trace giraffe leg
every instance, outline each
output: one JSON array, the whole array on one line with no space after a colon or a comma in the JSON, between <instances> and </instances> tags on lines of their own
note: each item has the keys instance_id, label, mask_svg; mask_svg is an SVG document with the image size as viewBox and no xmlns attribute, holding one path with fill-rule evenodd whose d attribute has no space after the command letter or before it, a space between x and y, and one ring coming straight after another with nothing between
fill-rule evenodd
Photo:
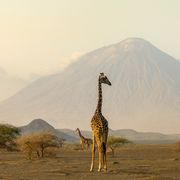
<instances>
[{"instance_id":1,"label":"giraffe leg","mask_svg":"<svg viewBox=\"0 0 180 180\"><path fill-rule=\"evenodd\" d=\"M92 172L94 168L94 164L95 154L95 138L93 134L93 138L92 151L92 159L90 171Z\"/></svg>"},{"instance_id":2,"label":"giraffe leg","mask_svg":"<svg viewBox=\"0 0 180 180\"><path fill-rule=\"evenodd\" d=\"M105 170L107 170L106 157L106 145L103 141L102 146L102 164L103 170L107 171Z\"/></svg>"},{"instance_id":3,"label":"giraffe leg","mask_svg":"<svg viewBox=\"0 0 180 180\"><path fill-rule=\"evenodd\" d=\"M82 145L82 150L85 150L86 146L85 142L83 140Z\"/></svg>"},{"instance_id":4,"label":"giraffe leg","mask_svg":"<svg viewBox=\"0 0 180 180\"><path fill-rule=\"evenodd\" d=\"M104 149L102 151L102 168L104 169L105 162ZM103 146L103 148L104 148L104 147Z\"/></svg>"},{"instance_id":5,"label":"giraffe leg","mask_svg":"<svg viewBox=\"0 0 180 180\"><path fill-rule=\"evenodd\" d=\"M106 172L107 170L107 163L106 158L107 152L106 154L106 149L105 147L105 151L103 156L105 157L103 157L104 163L103 167ZM106 145L105 144L105 146L106 146Z\"/></svg>"},{"instance_id":6,"label":"giraffe leg","mask_svg":"<svg viewBox=\"0 0 180 180\"><path fill-rule=\"evenodd\" d=\"M103 161L102 157L103 159L102 154L103 156L102 151L102 146L100 145L98 146L99 156L99 163L98 172L100 172L102 168L102 159Z\"/></svg>"},{"instance_id":7,"label":"giraffe leg","mask_svg":"<svg viewBox=\"0 0 180 180\"><path fill-rule=\"evenodd\" d=\"M104 170L105 159L104 156L104 152L102 152L102 169Z\"/></svg>"},{"instance_id":8,"label":"giraffe leg","mask_svg":"<svg viewBox=\"0 0 180 180\"><path fill-rule=\"evenodd\" d=\"M80 139L80 144L83 151L83 143Z\"/></svg>"},{"instance_id":9,"label":"giraffe leg","mask_svg":"<svg viewBox=\"0 0 180 180\"><path fill-rule=\"evenodd\" d=\"M107 133L104 134L104 138L103 147L103 168L106 172L107 170L107 161L106 157L107 155L106 151L106 147L108 135L108 131L107 129Z\"/></svg>"},{"instance_id":10,"label":"giraffe leg","mask_svg":"<svg viewBox=\"0 0 180 180\"><path fill-rule=\"evenodd\" d=\"M87 142L86 145L86 151L88 151L88 147L89 147Z\"/></svg>"}]
</instances>

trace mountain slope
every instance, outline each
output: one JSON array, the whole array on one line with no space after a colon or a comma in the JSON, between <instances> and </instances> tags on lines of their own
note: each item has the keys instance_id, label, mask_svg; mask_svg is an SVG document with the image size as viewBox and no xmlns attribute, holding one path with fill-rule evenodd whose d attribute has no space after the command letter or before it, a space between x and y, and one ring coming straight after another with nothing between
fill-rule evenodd
<instances>
[{"instance_id":1,"label":"mountain slope","mask_svg":"<svg viewBox=\"0 0 180 180\"><path fill-rule=\"evenodd\" d=\"M180 62L158 49L148 42L142 39L134 38L130 38L119 43L98 49L83 56L77 61L64 70L63 72L42 78L35 82L18 93L0 104L0 119L11 123L15 122L23 124L29 120L38 117L45 119L51 119L51 123L58 128L78 128L89 129L90 125L90 121L95 109L97 101L97 79L100 72L105 72L112 83L112 87L103 86L103 113L108 120L110 128L114 128L136 129L142 131L155 131L169 133L178 133L180 125Z\"/></svg>"},{"instance_id":2,"label":"mountain slope","mask_svg":"<svg viewBox=\"0 0 180 180\"><path fill-rule=\"evenodd\" d=\"M13 95L13 93L17 92L21 89L25 87L29 82L26 80L13 76L9 75L4 69L0 67L0 88L1 86L0 93L0 101L1 101Z\"/></svg>"},{"instance_id":3,"label":"mountain slope","mask_svg":"<svg viewBox=\"0 0 180 180\"><path fill-rule=\"evenodd\" d=\"M41 119L36 119L32 121L28 124L28 125L20 127L21 133L23 135L31 134L35 133L44 132L48 132L53 134L60 138L62 138L68 141L72 142L77 141L77 138L69 135L58 130L57 130L52 126L45 121Z\"/></svg>"}]
</instances>

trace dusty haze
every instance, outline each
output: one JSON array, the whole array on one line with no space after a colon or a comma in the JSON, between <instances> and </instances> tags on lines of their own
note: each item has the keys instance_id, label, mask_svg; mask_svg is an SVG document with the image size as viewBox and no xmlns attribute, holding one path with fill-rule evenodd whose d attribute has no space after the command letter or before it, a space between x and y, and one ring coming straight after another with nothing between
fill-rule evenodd
<instances>
[{"instance_id":1,"label":"dusty haze","mask_svg":"<svg viewBox=\"0 0 180 180\"><path fill-rule=\"evenodd\" d=\"M109 121L110 128L115 129L129 128L141 131L154 131L168 133L179 133L180 101L180 62L157 48L147 41L139 38L129 38L115 44L95 50L81 57L74 63L68 67L62 72L41 78L28 86L11 98L5 101L0 104L0 119L15 124L22 125L33 119L41 117L48 121L54 126L58 128L74 128L79 127L82 129L89 129L90 125L90 121L95 109L97 102L97 86L98 76L100 72L105 72L112 83L111 87L103 85L103 113Z\"/></svg>"},{"instance_id":2,"label":"dusty haze","mask_svg":"<svg viewBox=\"0 0 180 180\"><path fill-rule=\"evenodd\" d=\"M4 88L0 92L0 100L4 99L12 95L31 81L37 76L47 75L63 68L71 62L70 58L79 54L91 51L100 47L118 42L128 37L141 37L151 42L176 58L180 59L180 50L179 52L180 42L178 38L180 30L180 23L179 19L180 15L180 0L167 1L161 0L152 0L148 1L140 0L135 1L129 0L110 1L98 0L99 1L92 0L88 2L81 0L72 1L62 0L38 0L34 1L24 0L7 0L0 2L0 20L1 24L0 33L0 68L5 69L11 78L6 79L6 84L0 82L0 86ZM16 79L22 79L26 82L21 83ZM12 81L12 78L16 80Z\"/></svg>"}]
</instances>

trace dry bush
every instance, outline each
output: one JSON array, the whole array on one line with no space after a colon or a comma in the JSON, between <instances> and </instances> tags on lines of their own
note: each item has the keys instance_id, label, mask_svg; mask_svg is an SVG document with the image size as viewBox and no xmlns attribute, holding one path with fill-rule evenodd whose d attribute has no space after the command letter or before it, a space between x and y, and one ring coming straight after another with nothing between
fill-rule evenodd
<instances>
[{"instance_id":1,"label":"dry bush","mask_svg":"<svg viewBox=\"0 0 180 180\"><path fill-rule=\"evenodd\" d=\"M60 139L56 136L50 133L41 132L43 133L39 133L23 136L19 137L16 142L20 150L26 154L29 159L31 159L34 153L39 158L43 158L45 154L45 150L54 147L61 147Z\"/></svg>"},{"instance_id":2,"label":"dry bush","mask_svg":"<svg viewBox=\"0 0 180 180\"><path fill-rule=\"evenodd\" d=\"M22 136L17 139L16 141L17 147L18 145L19 150L26 154L26 155L30 160L32 157L33 152L37 151L36 152L38 156L38 146L37 148L34 142L34 137L36 136L32 135L25 135L27 136Z\"/></svg>"},{"instance_id":3,"label":"dry bush","mask_svg":"<svg viewBox=\"0 0 180 180\"><path fill-rule=\"evenodd\" d=\"M115 150L116 148L120 146L128 143L133 143L131 141L125 138L119 137L109 136L107 141L108 149L109 147L108 151L107 151L109 154L109 148L110 150L112 155L114 158Z\"/></svg>"}]
</instances>

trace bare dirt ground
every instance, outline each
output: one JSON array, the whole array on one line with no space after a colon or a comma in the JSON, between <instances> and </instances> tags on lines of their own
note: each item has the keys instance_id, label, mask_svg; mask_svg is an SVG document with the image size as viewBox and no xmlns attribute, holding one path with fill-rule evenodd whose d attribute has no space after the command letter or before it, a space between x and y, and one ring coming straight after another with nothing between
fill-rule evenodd
<instances>
[{"instance_id":1,"label":"bare dirt ground","mask_svg":"<svg viewBox=\"0 0 180 180\"><path fill-rule=\"evenodd\" d=\"M114 180L116 179L121 180L163 180L180 179L180 152L177 152L174 145L130 145L119 148L117 151L115 157L111 157L109 153L108 158L108 172L97 172L97 157L96 160L95 168L94 172L89 172L90 165L91 159L91 152L70 150L66 150L65 148L59 150L55 157L40 159L27 160L23 154L19 152L10 152L0 151L0 179L25 180L59 180L63 179L84 180L92 179L100 180L104 180L109 179Z\"/></svg>"}]
</instances>

